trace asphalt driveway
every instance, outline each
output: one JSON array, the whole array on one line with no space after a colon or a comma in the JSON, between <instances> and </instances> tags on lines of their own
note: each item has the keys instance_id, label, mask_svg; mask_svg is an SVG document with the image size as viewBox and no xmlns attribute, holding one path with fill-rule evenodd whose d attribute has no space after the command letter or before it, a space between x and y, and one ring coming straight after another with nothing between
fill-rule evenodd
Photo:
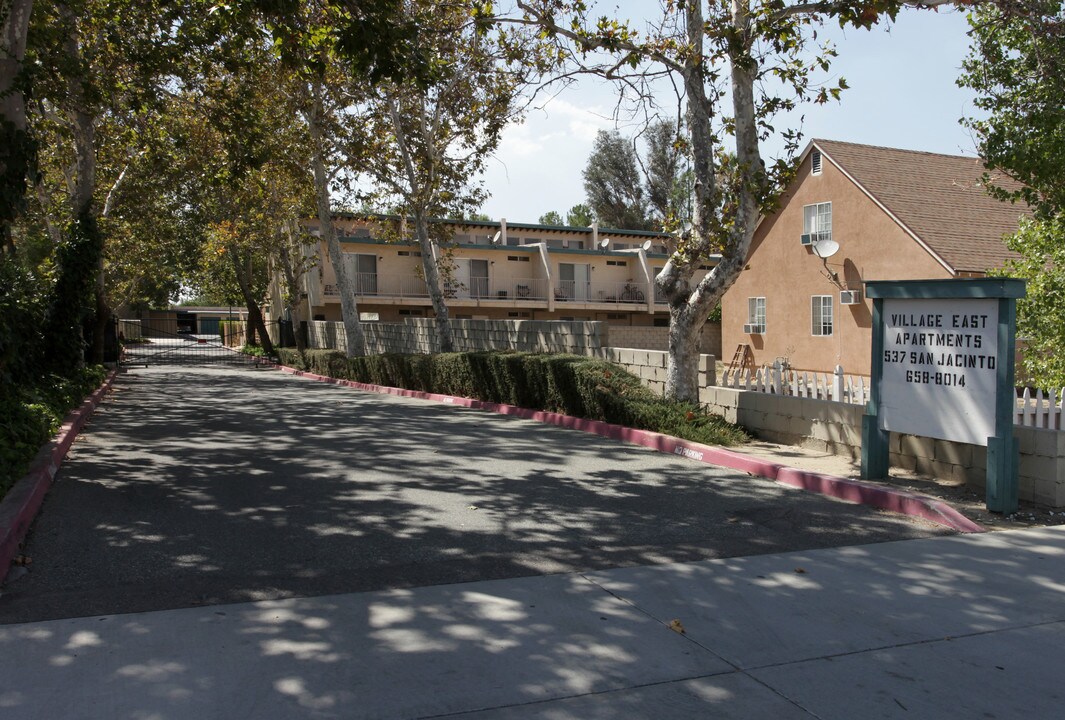
<instances>
[{"instance_id":1,"label":"asphalt driveway","mask_svg":"<svg viewBox=\"0 0 1065 720\"><path fill-rule=\"evenodd\" d=\"M946 530L920 521L832 500L748 476L582 433L458 407L355 391L263 369L160 367L132 370L118 378L115 391L76 442L27 541L30 571L0 589L0 623L8 623L407 587L769 553L947 534Z\"/></svg>"}]
</instances>

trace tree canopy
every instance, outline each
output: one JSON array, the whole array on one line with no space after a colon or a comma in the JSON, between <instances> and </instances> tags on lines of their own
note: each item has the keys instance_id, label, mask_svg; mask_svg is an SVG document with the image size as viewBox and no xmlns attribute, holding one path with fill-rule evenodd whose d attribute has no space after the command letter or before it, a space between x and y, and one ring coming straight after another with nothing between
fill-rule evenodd
<instances>
[{"instance_id":1,"label":"tree canopy","mask_svg":"<svg viewBox=\"0 0 1065 720\"><path fill-rule=\"evenodd\" d=\"M632 143L621 136L620 132L599 130L597 134L583 174L585 191L588 201L601 225L608 227L638 230L650 230L653 224L648 215L648 207L637 163L636 153Z\"/></svg>"},{"instance_id":2,"label":"tree canopy","mask_svg":"<svg viewBox=\"0 0 1065 720\"><path fill-rule=\"evenodd\" d=\"M618 84L620 105L649 117L661 114L666 99L658 90L663 86L675 88L667 101L683 108L683 136L679 144L691 158L690 223L679 229L675 249L655 281L670 308L669 360L666 372L666 395L680 400L698 400L697 339L707 317L744 266L759 216L773 211L794 170L794 158L802 138L801 127L777 127L777 116L807 103L837 100L846 87L845 79L827 77L835 50L817 38L816 27L830 19L844 26L868 28L908 4L923 7L936 3L835 1L786 3L780 0L735 0L731 2L665 2L640 26L611 17L583 0L516 0L520 14L512 22L536 24L567 68L562 81L590 73ZM641 207L646 200L635 192L627 153L610 134L603 134L596 147L608 149L626 182L606 198L624 198L628 207ZM764 152L763 143L772 136L784 150L774 157ZM699 272L702 265L716 252L721 259L710 272Z\"/></svg>"},{"instance_id":3,"label":"tree canopy","mask_svg":"<svg viewBox=\"0 0 1065 720\"><path fill-rule=\"evenodd\" d=\"M970 15L972 44L959 83L976 91L975 105L987 115L965 120L976 136L981 154L989 169L986 179L993 192L1006 199L1021 199L1043 216L1052 216L1065 209L1065 174L1060 170L1065 153L1065 12L1058 0L999 0L979 5ZM995 183L996 173L1003 173L1023 184L1022 188L1006 190Z\"/></svg>"},{"instance_id":4,"label":"tree canopy","mask_svg":"<svg viewBox=\"0 0 1065 720\"><path fill-rule=\"evenodd\" d=\"M1022 256L998 271L1027 280L1027 296L1018 302L1018 334L1024 341L1022 368L1025 381L1047 389L1065 387L1065 301L1065 177L1060 168L1065 152L1065 12L1059 2L1047 0L1000 0L977 7L969 16L972 42L959 83L976 91L975 106L987 114L964 122L973 130L986 166L985 182L991 192L1004 200L1026 204L1035 212L1035 218L1023 220L1019 231L1006 239L1008 247ZM1021 183L1003 183L1003 175Z\"/></svg>"}]
</instances>

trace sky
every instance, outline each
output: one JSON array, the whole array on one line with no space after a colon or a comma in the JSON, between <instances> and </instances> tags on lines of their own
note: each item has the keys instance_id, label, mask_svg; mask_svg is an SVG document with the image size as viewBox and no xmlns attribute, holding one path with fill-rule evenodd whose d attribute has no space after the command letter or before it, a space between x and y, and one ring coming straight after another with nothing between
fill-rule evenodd
<instances>
[{"instance_id":1,"label":"sky","mask_svg":"<svg viewBox=\"0 0 1065 720\"><path fill-rule=\"evenodd\" d=\"M851 88L843 93L841 102L802 108L804 138L820 138L947 154L976 155L975 142L970 132L959 123L961 117L977 114L971 91L959 89L955 83L968 47L966 15L949 9L940 12L904 10L893 25L868 31L826 26L818 35L832 38L839 53L827 78L844 77ZM614 88L602 82L586 79L549 100L542 109L531 109L524 123L507 128L495 157L489 161L484 180L491 195L481 210L494 219L535 223L543 213L554 210L562 214L585 198L582 174L597 131L618 128L626 137L635 134L635 128L629 123L616 124L611 115L616 99Z\"/></svg>"}]
</instances>

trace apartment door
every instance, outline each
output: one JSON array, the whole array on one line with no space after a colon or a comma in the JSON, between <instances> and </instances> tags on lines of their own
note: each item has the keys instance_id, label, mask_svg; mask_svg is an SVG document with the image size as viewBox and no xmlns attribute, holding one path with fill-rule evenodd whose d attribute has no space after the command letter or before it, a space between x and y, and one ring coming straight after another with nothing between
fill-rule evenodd
<instances>
[{"instance_id":1,"label":"apartment door","mask_svg":"<svg viewBox=\"0 0 1065 720\"><path fill-rule=\"evenodd\" d=\"M446 298L453 298L466 299L470 297L470 261L465 259L456 259L451 278L444 280L444 290Z\"/></svg>"},{"instance_id":2,"label":"apartment door","mask_svg":"<svg viewBox=\"0 0 1065 720\"><path fill-rule=\"evenodd\" d=\"M588 289L590 278L590 265L586 264L560 263L559 268L559 282L556 291L556 300L571 300L586 301L588 297Z\"/></svg>"},{"instance_id":3,"label":"apartment door","mask_svg":"<svg viewBox=\"0 0 1065 720\"><path fill-rule=\"evenodd\" d=\"M348 253L346 257L349 271L352 275L356 296L373 295L378 295L377 256L372 254L354 254Z\"/></svg>"},{"instance_id":4,"label":"apartment door","mask_svg":"<svg viewBox=\"0 0 1065 720\"><path fill-rule=\"evenodd\" d=\"M479 259L471 259L469 262L469 280L468 284L470 296L476 298L484 298L488 297L489 289L489 264L487 260Z\"/></svg>"},{"instance_id":5,"label":"apartment door","mask_svg":"<svg viewBox=\"0 0 1065 720\"><path fill-rule=\"evenodd\" d=\"M479 259L456 259L453 281L447 284L449 297L466 298L484 298L488 296L488 261Z\"/></svg>"}]
</instances>

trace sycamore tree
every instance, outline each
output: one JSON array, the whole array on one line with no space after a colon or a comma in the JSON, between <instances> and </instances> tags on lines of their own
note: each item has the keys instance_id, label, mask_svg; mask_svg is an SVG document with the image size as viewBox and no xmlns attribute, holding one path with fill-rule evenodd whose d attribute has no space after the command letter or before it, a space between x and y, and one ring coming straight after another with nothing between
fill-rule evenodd
<instances>
[{"instance_id":1,"label":"sycamore tree","mask_svg":"<svg viewBox=\"0 0 1065 720\"><path fill-rule=\"evenodd\" d=\"M454 342L443 288L449 266L448 255L441 251L442 238L435 236L430 222L431 218L466 217L480 206L486 191L474 179L481 174L507 123L519 117L523 107L518 99L530 73L536 68L532 57L525 54L526 40L524 30L500 30L501 39L475 17L483 3L467 2L439 3L428 0L406 0L403 10L419 29L416 44L425 52L426 78L385 81L374 86L362 106L358 121L363 124L363 145L360 165L349 169L364 175L382 199L410 220L410 231L422 250L422 273L434 309L440 352L452 351Z\"/></svg>"},{"instance_id":2,"label":"sycamore tree","mask_svg":"<svg viewBox=\"0 0 1065 720\"><path fill-rule=\"evenodd\" d=\"M107 289L106 260L108 245L105 219L117 206L120 189L129 177L129 165L141 147L139 130L171 73L177 53L175 25L188 11L183 3L135 2L128 0L63 0L38 6L31 17L27 51L35 70L29 120L39 151L35 164L35 195L54 250L55 278L45 336L51 347L49 354L60 367L80 363L82 323L86 317L94 316L91 355L95 363L103 360L103 334L113 306Z\"/></svg>"},{"instance_id":3,"label":"sycamore tree","mask_svg":"<svg viewBox=\"0 0 1065 720\"><path fill-rule=\"evenodd\" d=\"M313 208L313 185L311 181L311 139L298 114L299 99L290 90L296 80L261 33L235 33L226 40L230 51L223 55L205 54L194 82L172 98L170 112L175 189L196 214L205 242L199 272L193 283L201 292L236 299L248 309L249 341L256 336L268 353L272 349L260 308L265 300L271 267L284 279L284 298L291 318L299 301L299 287L308 266L304 249L310 239L294 228Z\"/></svg>"},{"instance_id":4,"label":"sycamore tree","mask_svg":"<svg viewBox=\"0 0 1065 720\"><path fill-rule=\"evenodd\" d=\"M30 78L24 63L33 0L5 0L0 6L0 252L11 255L15 250L11 225L22 212L27 172L34 150L32 139L27 130L26 97Z\"/></svg>"},{"instance_id":5,"label":"sycamore tree","mask_svg":"<svg viewBox=\"0 0 1065 720\"><path fill-rule=\"evenodd\" d=\"M333 191L340 188L346 168L361 166L367 143L361 141L364 126L349 110L363 101L375 85L387 79L423 82L424 63L422 50L415 40L417 29L414 19L403 11L403 0L380 0L372 4L346 0L331 2L312 2L289 0L267 17L267 24L274 41L274 48L287 79L283 87L293 100L309 137L309 164L320 236L325 242L338 289L348 357L365 355L366 345L356 298L357 283L344 256L333 219Z\"/></svg>"},{"instance_id":6,"label":"sycamore tree","mask_svg":"<svg viewBox=\"0 0 1065 720\"><path fill-rule=\"evenodd\" d=\"M1018 302L1018 334L1027 341L1022 365L1030 381L1044 388L1065 386L1065 228L1065 175L1061 170L1065 149L1065 15L1060 2L1045 0L999 0L979 6L969 15L972 43L958 83L977 92L974 105L987 115L964 121L973 131L987 169L984 179L991 193L1007 201L1026 203L1034 212L1034 219L1023 221L1018 232L1007 238L1007 246L1020 254L1021 259L1007 264L1006 273L1027 280L1027 297Z\"/></svg>"},{"instance_id":7,"label":"sycamore tree","mask_svg":"<svg viewBox=\"0 0 1065 720\"><path fill-rule=\"evenodd\" d=\"M656 281L670 308L666 396L679 400L698 401L698 341L706 319L743 268L759 217L773 210L792 173L801 135L799 128L776 128L773 118L806 102L825 102L837 98L846 86L841 78L830 84L824 78L835 52L830 46L816 42L814 31L823 21L868 28L885 16L893 18L901 6L917 4L884 0L860 1L788 2L784 0L666 0L641 29L588 8L589 3L566 0L518 0L519 13L503 20L535 25L569 67L567 74L591 73L618 83L624 101L646 112L663 103L660 87L678 88L670 103L683 105L684 141L692 161L691 219ZM710 272L700 273L699 266L717 252L721 259ZM762 147L772 137L784 151L770 157Z\"/></svg>"}]
</instances>

